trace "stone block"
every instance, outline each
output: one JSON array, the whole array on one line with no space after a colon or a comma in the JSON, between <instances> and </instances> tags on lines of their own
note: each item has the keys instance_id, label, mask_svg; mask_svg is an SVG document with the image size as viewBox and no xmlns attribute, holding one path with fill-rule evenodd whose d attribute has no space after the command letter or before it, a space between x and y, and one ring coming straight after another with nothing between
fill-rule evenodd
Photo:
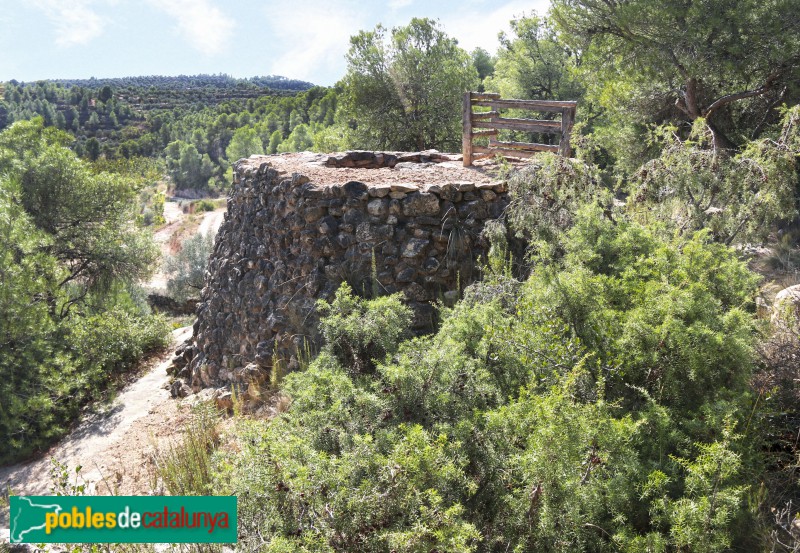
<instances>
[{"instance_id":1,"label":"stone block","mask_svg":"<svg viewBox=\"0 0 800 553\"><path fill-rule=\"evenodd\" d=\"M407 242L403 248L402 253L402 257L407 258L413 258L419 256L423 251L430 243L428 240L424 239L412 238Z\"/></svg>"}]
</instances>

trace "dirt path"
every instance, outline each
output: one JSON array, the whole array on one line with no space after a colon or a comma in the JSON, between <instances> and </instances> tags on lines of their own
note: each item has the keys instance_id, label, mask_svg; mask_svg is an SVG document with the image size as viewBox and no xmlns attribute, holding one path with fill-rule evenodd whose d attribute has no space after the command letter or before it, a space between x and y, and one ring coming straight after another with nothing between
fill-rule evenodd
<instances>
[{"instance_id":1,"label":"dirt path","mask_svg":"<svg viewBox=\"0 0 800 553\"><path fill-rule=\"evenodd\" d=\"M110 405L101 412L90 415L83 419L70 434L38 459L25 463L0 468L0 486L17 495L50 495L52 485L51 470L53 458L67 466L73 475L76 466L81 465L82 480L87 486L87 495L114 493L124 495L141 495L151 493L153 488L151 455L157 447L182 436L184 423L190 412L189 403L172 400L166 386L169 380L166 370L170 363L174 347L191 335L191 327L184 327L173 331L173 346L167 349L161 358L152 360L150 368L138 379L123 389ZM185 223L188 217L177 202L166 202L164 212L166 223L153 235L164 256L170 254L170 243L175 233L186 233ZM205 213L196 230L188 229L191 234L195 232L216 233L223 220L225 208ZM0 543L7 540L8 516L6 509L0 509ZM151 289L165 290L166 285L164 274L159 271L147 285Z\"/></svg>"},{"instance_id":2,"label":"dirt path","mask_svg":"<svg viewBox=\"0 0 800 553\"><path fill-rule=\"evenodd\" d=\"M155 446L162 441L179 435L188 411L187 406L171 399L165 385L169 382L166 369L170 362L172 347L143 376L122 390L112 403L104 412L91 415L85 419L65 438L39 459L26 463L0 468L0 485L7 486L17 495L48 495L52 484L50 479L51 457L68 466L71 472L79 465L83 467L81 473L88 486L87 494L107 494L111 491L122 494L148 493L150 489L149 470L149 456ZM173 331L173 343L178 344L189 336L192 327L184 327ZM5 510L0 510L0 527L7 526Z\"/></svg>"},{"instance_id":3,"label":"dirt path","mask_svg":"<svg viewBox=\"0 0 800 553\"><path fill-rule=\"evenodd\" d=\"M225 208L219 209L212 212L207 212L204 217L198 229L198 233L216 235L217 232L223 221L225 212Z\"/></svg>"},{"instance_id":4,"label":"dirt path","mask_svg":"<svg viewBox=\"0 0 800 553\"><path fill-rule=\"evenodd\" d=\"M169 255L174 254L173 247L174 238L181 240L196 233L202 233L215 235L223 221L226 208L222 208L211 212L204 212L197 230L187 229L184 224L189 216L183 212L178 202L166 202L164 206L164 215L166 223L154 233L154 239L162 252L162 259ZM165 292L167 279L160 266L157 271L145 286L154 292L163 294Z\"/></svg>"}]
</instances>

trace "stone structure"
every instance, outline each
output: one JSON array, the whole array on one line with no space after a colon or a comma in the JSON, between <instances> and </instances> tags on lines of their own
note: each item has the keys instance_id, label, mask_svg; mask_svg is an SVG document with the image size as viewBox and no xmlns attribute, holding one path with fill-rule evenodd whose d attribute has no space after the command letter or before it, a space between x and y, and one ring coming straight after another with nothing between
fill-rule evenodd
<instances>
[{"instance_id":1,"label":"stone structure","mask_svg":"<svg viewBox=\"0 0 800 553\"><path fill-rule=\"evenodd\" d=\"M298 351L319 345L315 301L330 299L344 281L357 292L366 295L402 292L415 313L415 329L421 333L432 328L434 314L433 301L455 302L464 286L478 277L477 263L489 247L481 232L487 220L500 218L509 201L503 185L484 169L462 169L456 158L434 152L408 154L396 153L353 152L340 156L256 156L237 162L227 213L216 239L198 309L193 338L177 352L175 372L196 391L204 387L228 385L232 382L263 379L276 358L289 370L297 366ZM189 391L182 382L175 389Z\"/></svg>"}]
</instances>

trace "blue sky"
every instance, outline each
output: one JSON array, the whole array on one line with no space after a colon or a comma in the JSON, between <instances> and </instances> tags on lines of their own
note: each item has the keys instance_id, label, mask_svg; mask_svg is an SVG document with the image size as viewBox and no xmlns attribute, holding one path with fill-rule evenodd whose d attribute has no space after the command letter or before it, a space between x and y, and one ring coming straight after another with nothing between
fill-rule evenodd
<instances>
[{"instance_id":1,"label":"blue sky","mask_svg":"<svg viewBox=\"0 0 800 553\"><path fill-rule=\"evenodd\" d=\"M474 0L391 0L385 3L343 0L0 0L0 81L15 79L23 81L51 78L117 77L130 75L224 73L238 77L277 74L330 86L343 75L350 36L363 29L372 29L379 22L388 27L404 25L413 17L438 18L447 32L469 51L478 45L494 53L498 45L497 34L507 28L510 20L523 14L545 13L550 0L508 1Z\"/></svg>"}]
</instances>

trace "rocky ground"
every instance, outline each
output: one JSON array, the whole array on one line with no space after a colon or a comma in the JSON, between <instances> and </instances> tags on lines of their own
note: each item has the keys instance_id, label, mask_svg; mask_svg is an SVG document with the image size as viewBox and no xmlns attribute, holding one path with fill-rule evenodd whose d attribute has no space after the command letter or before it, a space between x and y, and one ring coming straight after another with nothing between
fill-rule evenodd
<instances>
[{"instance_id":1,"label":"rocky ground","mask_svg":"<svg viewBox=\"0 0 800 553\"><path fill-rule=\"evenodd\" d=\"M300 173L309 178L312 183L323 185L340 185L352 181L357 181L369 185L411 184L417 187L430 183L467 182L475 184L489 183L498 181L501 168L494 160L477 161L470 167L463 167L461 154L445 154L432 150L424 152L350 152L342 154L317 154L308 152L290 153L267 156L252 156L246 163L257 167L260 160L269 161L275 169L288 173ZM510 161L511 166L520 165L522 161Z\"/></svg>"}]
</instances>

